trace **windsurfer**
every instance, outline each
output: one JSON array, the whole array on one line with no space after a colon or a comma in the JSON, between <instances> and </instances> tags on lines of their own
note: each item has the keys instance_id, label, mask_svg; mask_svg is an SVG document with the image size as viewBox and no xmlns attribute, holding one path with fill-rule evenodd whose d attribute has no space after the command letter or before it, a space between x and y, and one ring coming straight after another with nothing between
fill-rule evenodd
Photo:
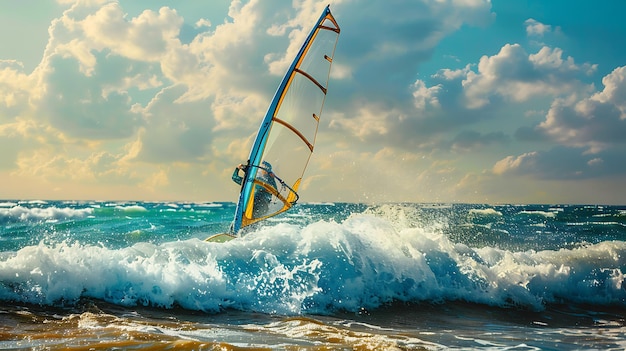
<instances>
[{"instance_id":1,"label":"windsurfer","mask_svg":"<svg viewBox=\"0 0 626 351\"><path fill-rule=\"evenodd\" d=\"M256 183L255 188L253 215L256 218L267 215L267 211L272 198L272 194L269 189L266 188L267 185L273 189L277 189L274 173L272 171L272 167L270 163L266 161L263 161L261 166L259 166L256 175L256 180L266 185L266 186ZM240 171L247 173L249 165L239 164L235 169L232 176L232 180L237 184L241 185L244 177L240 176Z\"/></svg>"}]
</instances>

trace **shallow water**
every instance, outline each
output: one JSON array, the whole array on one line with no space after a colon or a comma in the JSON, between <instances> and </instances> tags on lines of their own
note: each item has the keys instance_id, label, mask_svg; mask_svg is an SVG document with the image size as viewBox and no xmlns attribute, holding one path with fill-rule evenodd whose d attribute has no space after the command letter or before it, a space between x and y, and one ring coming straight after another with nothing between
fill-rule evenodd
<instances>
[{"instance_id":1,"label":"shallow water","mask_svg":"<svg viewBox=\"0 0 626 351\"><path fill-rule=\"evenodd\" d=\"M123 348L142 349L236 349L257 350L261 349L338 350L391 350L492 349L541 350L624 349L626 342L624 338L624 310L606 310L575 308L561 306L540 312L534 312L458 303L435 305L428 304L387 306L372 312L338 313L331 315L285 316L230 310L217 314L210 314L179 309L164 310L146 307L125 308L101 302L84 301L71 308L53 308L37 306L12 306L2 310L0 349L27 348L68 349L74 350Z\"/></svg>"}]
</instances>

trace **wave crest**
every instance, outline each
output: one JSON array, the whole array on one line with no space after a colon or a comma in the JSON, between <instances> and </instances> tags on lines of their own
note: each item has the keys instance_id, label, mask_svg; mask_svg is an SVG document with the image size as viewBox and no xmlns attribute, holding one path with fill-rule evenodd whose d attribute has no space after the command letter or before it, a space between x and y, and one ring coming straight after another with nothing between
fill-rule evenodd
<instances>
[{"instance_id":1,"label":"wave crest","mask_svg":"<svg viewBox=\"0 0 626 351\"><path fill-rule=\"evenodd\" d=\"M397 222L372 214L351 215L343 222L321 220L304 226L283 223L258 229L242 238L223 244L209 243L195 239L158 244L142 243L119 249L110 249L95 245L61 243L26 247L0 260L0 299L43 304L72 303L83 297L95 298L122 305L150 305L168 308L179 306L187 309L217 312L226 308L284 314L329 313L339 310L355 311L377 308L393 302L430 302L461 301L498 306L514 306L539 310L552 303L624 304L626 293L622 257L626 257L626 242L609 241L572 249L515 252L491 247L476 248L453 242L445 234L418 226L400 227Z\"/></svg>"}]
</instances>

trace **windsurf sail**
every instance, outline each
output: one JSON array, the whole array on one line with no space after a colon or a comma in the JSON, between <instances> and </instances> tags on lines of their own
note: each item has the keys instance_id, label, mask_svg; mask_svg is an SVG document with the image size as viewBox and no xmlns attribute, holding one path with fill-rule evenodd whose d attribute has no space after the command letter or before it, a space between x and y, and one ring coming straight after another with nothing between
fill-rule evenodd
<instances>
[{"instance_id":1,"label":"windsurf sail","mask_svg":"<svg viewBox=\"0 0 626 351\"><path fill-rule=\"evenodd\" d=\"M302 178L314 148L319 121L326 96L331 67L340 29L328 5L310 32L281 82L262 121L250 152L245 174L241 182L241 188L233 223L230 230L232 234L238 233L240 229L288 210L299 200L298 191L302 182Z\"/></svg>"}]
</instances>

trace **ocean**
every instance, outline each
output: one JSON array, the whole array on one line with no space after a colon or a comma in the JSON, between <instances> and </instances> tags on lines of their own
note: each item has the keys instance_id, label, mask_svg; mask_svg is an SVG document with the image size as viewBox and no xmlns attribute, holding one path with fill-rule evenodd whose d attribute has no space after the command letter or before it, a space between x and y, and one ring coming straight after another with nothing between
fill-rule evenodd
<instances>
[{"instance_id":1,"label":"ocean","mask_svg":"<svg viewBox=\"0 0 626 351\"><path fill-rule=\"evenodd\" d=\"M186 350L626 350L626 206L543 205L303 203L257 227L244 236L226 243L210 243L203 240L228 228L235 208L233 203L70 201L0 201L0 349L73 350L125 349L142 350L172 349Z\"/></svg>"}]
</instances>

